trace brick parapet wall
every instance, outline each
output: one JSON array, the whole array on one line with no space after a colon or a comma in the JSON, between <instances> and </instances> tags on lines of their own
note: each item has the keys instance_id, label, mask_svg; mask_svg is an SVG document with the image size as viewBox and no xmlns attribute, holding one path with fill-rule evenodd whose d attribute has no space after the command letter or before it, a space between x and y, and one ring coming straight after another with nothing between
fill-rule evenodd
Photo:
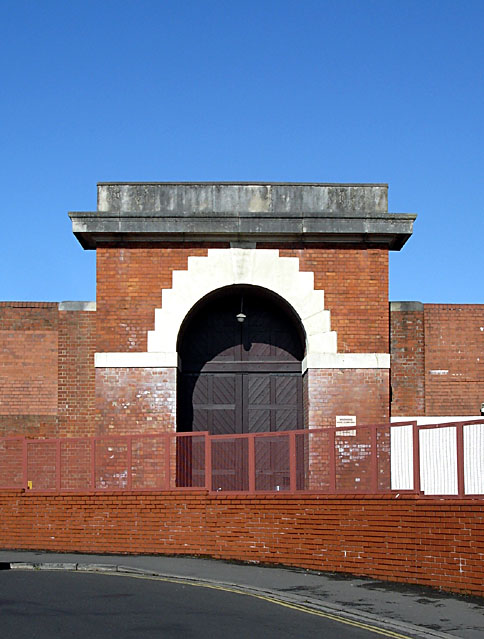
<instances>
[{"instance_id":1,"label":"brick parapet wall","mask_svg":"<svg viewBox=\"0 0 484 639\"><path fill-rule=\"evenodd\" d=\"M58 340L59 344L58 365L59 384L58 389L58 403L59 435L78 436L88 436L96 434L95 378L94 357L96 345L96 316L95 312L77 311L59 311L59 319Z\"/></svg>"},{"instance_id":2,"label":"brick parapet wall","mask_svg":"<svg viewBox=\"0 0 484 639\"><path fill-rule=\"evenodd\" d=\"M406 311L404 302L401 310L391 310L391 329L392 416L478 415L484 399L484 305L424 304L421 311Z\"/></svg>"},{"instance_id":3,"label":"brick parapet wall","mask_svg":"<svg viewBox=\"0 0 484 639\"><path fill-rule=\"evenodd\" d=\"M426 375L425 379L426 391L426 415L477 415L484 400L484 305L463 305L425 304L425 309Z\"/></svg>"},{"instance_id":4,"label":"brick parapet wall","mask_svg":"<svg viewBox=\"0 0 484 639\"><path fill-rule=\"evenodd\" d=\"M79 435L95 435L94 412L94 345L95 313L78 311L58 311L58 303L42 302L1 302L0 307L0 435L19 434L31 437L53 437L60 434Z\"/></svg>"},{"instance_id":5,"label":"brick parapet wall","mask_svg":"<svg viewBox=\"0 0 484 639\"><path fill-rule=\"evenodd\" d=\"M42 436L46 432L54 434L56 429L58 378L57 362L58 348L57 340L58 320L57 303L24 302L2 302L0 306L0 341L2 345L0 352L0 436L13 432L28 435Z\"/></svg>"},{"instance_id":6,"label":"brick parapet wall","mask_svg":"<svg viewBox=\"0 0 484 639\"><path fill-rule=\"evenodd\" d=\"M2 548L76 552L106 553L203 555L223 559L287 565L316 570L349 573L390 581L419 584L450 591L484 595L484 565L482 561L484 510L483 500L434 500L384 495L376 497L297 495L250 496L233 494L225 496L194 492L182 493L124 493L52 495L3 492L0 496L0 544Z\"/></svg>"}]
</instances>

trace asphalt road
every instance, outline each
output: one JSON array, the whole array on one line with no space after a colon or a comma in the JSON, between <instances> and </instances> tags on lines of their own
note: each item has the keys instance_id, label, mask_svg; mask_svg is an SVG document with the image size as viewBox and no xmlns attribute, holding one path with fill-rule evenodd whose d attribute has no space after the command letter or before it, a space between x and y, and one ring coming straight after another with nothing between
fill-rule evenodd
<instances>
[{"instance_id":1,"label":"asphalt road","mask_svg":"<svg viewBox=\"0 0 484 639\"><path fill-rule=\"evenodd\" d=\"M374 639L382 636L402 638L406 635L365 628L361 624L351 625L317 613L309 613L284 604L275 603L260 597L235 593L215 587L197 586L154 579L103 574L45 571L11 571L0 571L0 636L4 639L127 639L194 638L201 639L234 638L267 639L275 636L279 639L313 637L328 639Z\"/></svg>"}]
</instances>

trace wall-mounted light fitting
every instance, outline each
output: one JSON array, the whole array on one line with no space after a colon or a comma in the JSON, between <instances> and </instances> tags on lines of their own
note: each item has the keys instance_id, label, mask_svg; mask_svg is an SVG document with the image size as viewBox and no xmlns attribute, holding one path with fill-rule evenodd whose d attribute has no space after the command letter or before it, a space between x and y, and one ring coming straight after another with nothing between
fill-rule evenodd
<instances>
[{"instance_id":1,"label":"wall-mounted light fitting","mask_svg":"<svg viewBox=\"0 0 484 639\"><path fill-rule=\"evenodd\" d=\"M246 314L244 314L243 309L243 297L241 297L241 306L240 311L236 316L236 318L239 323L243 323L244 322L246 318Z\"/></svg>"}]
</instances>

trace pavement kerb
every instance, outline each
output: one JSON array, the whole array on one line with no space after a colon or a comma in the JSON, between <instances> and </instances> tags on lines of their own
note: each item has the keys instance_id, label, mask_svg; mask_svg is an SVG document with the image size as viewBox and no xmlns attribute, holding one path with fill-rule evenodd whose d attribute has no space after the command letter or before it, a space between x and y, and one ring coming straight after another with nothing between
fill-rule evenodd
<instances>
[{"instance_id":1,"label":"pavement kerb","mask_svg":"<svg viewBox=\"0 0 484 639\"><path fill-rule=\"evenodd\" d=\"M259 589L242 584L190 577L117 564L92 563L54 562L8 562L11 570L47 570L56 571L61 570L75 572L115 574L123 576L169 580L175 581L189 585L224 589L239 593L272 600L276 603L280 602L304 607L309 611L314 611L337 616L347 620L365 624L418 639L456 639L457 635L453 635L426 628L409 623L396 621L382 616L341 606L331 603L322 603L321 600L303 595L288 595L276 590L264 589Z\"/></svg>"}]
</instances>

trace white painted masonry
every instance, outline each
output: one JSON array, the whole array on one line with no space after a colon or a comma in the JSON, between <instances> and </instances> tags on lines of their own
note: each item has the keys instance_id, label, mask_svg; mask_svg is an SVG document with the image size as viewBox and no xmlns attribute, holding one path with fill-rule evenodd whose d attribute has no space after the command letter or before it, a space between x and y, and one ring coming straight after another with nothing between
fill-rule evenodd
<instances>
[{"instance_id":1,"label":"white painted masonry","mask_svg":"<svg viewBox=\"0 0 484 639\"><path fill-rule=\"evenodd\" d=\"M184 319L197 302L213 291L232 285L252 285L267 289L284 299L294 310L302 324L306 339L306 355L303 362L303 371L309 368L390 368L390 355L383 353L357 353L345 354L337 353L337 334L330 329L330 312L324 308L324 291L314 289L314 272L300 272L298 257L280 257L278 249L263 249L234 247L227 249L209 249L206 257L194 256L188 257L188 269L181 271L173 271L172 288L162 290L162 307L155 310L155 329L148 332L147 353L95 353L95 367L177 367L177 340L179 331Z\"/></svg>"}]
</instances>

